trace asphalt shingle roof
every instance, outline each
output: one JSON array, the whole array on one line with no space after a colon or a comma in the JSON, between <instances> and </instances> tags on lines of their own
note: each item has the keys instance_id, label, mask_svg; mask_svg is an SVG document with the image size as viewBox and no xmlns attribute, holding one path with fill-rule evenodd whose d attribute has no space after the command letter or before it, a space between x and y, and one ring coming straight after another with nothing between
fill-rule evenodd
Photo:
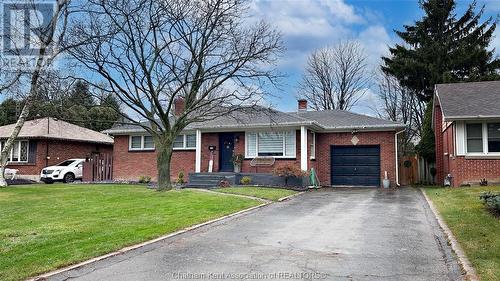
<instances>
[{"instance_id":1,"label":"asphalt shingle roof","mask_svg":"<svg viewBox=\"0 0 500 281\"><path fill-rule=\"evenodd\" d=\"M446 120L485 118L500 118L500 81L487 81L483 82L458 83L448 84L440 84L436 85L436 93L440 103L443 114Z\"/></svg>"},{"instance_id":2,"label":"asphalt shingle roof","mask_svg":"<svg viewBox=\"0 0 500 281\"><path fill-rule=\"evenodd\" d=\"M271 127L299 126L303 125L315 127L318 131L325 130L371 129L393 129L404 128L403 124L359 114L340 110L311 111L289 112L283 112L271 109L261 108L255 109L244 109L239 111L235 111L230 114L208 121L189 125L186 130L204 129L206 130L229 129L235 129ZM120 134L145 131L141 127L133 124L119 124L112 128L103 132L111 134ZM141 123L147 126L148 122Z\"/></svg>"},{"instance_id":3,"label":"asphalt shingle roof","mask_svg":"<svg viewBox=\"0 0 500 281\"><path fill-rule=\"evenodd\" d=\"M60 120L52 118L43 118L27 121L26 121L19 134L18 138L26 138L35 139L39 138L52 139L66 140L84 142L96 143L113 144L113 138L107 135ZM16 124L12 124L0 127L0 139L8 138Z\"/></svg>"},{"instance_id":4,"label":"asphalt shingle roof","mask_svg":"<svg viewBox=\"0 0 500 281\"><path fill-rule=\"evenodd\" d=\"M400 128L405 126L396 122L395 122L369 116L341 110L325 110L321 111L302 111L294 113L301 117L309 120L313 120L326 129L350 129L355 128L359 129L368 128Z\"/></svg>"}]
</instances>

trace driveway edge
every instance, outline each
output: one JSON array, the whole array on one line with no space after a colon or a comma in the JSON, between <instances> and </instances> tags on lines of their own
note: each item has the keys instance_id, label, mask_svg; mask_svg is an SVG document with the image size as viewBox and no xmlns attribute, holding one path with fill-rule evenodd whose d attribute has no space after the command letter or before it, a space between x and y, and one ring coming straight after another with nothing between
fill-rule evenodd
<instances>
[{"instance_id":1,"label":"driveway edge","mask_svg":"<svg viewBox=\"0 0 500 281\"><path fill-rule=\"evenodd\" d=\"M246 195L230 193L219 192L217 191L205 189L192 188L192 190L194 190L202 192L206 192L215 194L220 195L230 196L243 198L256 200L259 201L268 203L272 203L274 201L257 197Z\"/></svg>"},{"instance_id":2,"label":"driveway edge","mask_svg":"<svg viewBox=\"0 0 500 281\"><path fill-rule=\"evenodd\" d=\"M302 191L291 195L283 197L278 199L277 202L281 202L292 199L292 198L296 197L305 193L307 191Z\"/></svg>"},{"instance_id":3,"label":"driveway edge","mask_svg":"<svg viewBox=\"0 0 500 281\"><path fill-rule=\"evenodd\" d=\"M447 225L437 209L434 204L428 196L423 188L420 188L420 190L426 200L438 223L440 227L445 234L450 244L453 251L456 255L458 257L458 261L460 265L465 272L465 280L476 281L480 280L475 271L475 270L462 249L459 244L455 237Z\"/></svg>"},{"instance_id":4,"label":"driveway edge","mask_svg":"<svg viewBox=\"0 0 500 281\"><path fill-rule=\"evenodd\" d=\"M240 215L246 214L256 210L264 207L273 203L272 201L268 201L256 206L251 207L234 213L205 222L188 227L166 235L161 236L157 238L143 242L130 246L125 247L119 250L100 256L69 266L49 272L30 278L26 279L26 281L35 281L44 280L49 277L72 270L76 269L81 267L104 259L123 254L130 251L137 249L141 247L168 239L202 227L208 225L233 217Z\"/></svg>"}]
</instances>

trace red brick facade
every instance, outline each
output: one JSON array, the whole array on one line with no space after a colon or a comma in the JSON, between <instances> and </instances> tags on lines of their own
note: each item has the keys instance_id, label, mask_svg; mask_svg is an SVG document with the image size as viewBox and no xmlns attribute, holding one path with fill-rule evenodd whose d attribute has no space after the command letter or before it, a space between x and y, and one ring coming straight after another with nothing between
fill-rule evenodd
<instances>
[{"instance_id":1,"label":"red brick facade","mask_svg":"<svg viewBox=\"0 0 500 281\"><path fill-rule=\"evenodd\" d=\"M47 166L55 165L65 160L73 158L85 158L89 156L93 153L106 153L111 154L113 150L113 145L96 144L80 142L56 140L48 140L40 139L36 140L30 139L29 144L30 148L29 163L16 163L10 164L6 167L19 170L18 175L23 176L38 176L43 168Z\"/></svg>"},{"instance_id":2,"label":"red brick facade","mask_svg":"<svg viewBox=\"0 0 500 281\"><path fill-rule=\"evenodd\" d=\"M396 167L395 142L395 134L394 130L389 132L362 132L355 134L359 141L356 145L380 145L380 158L381 180L384 176L386 170L392 185L395 185L396 180L395 171ZM330 185L330 175L331 171L330 166L330 145L353 145L351 141L354 136L350 133L324 133L322 134L317 134L316 155L316 163L318 176L322 185Z\"/></svg>"},{"instance_id":3,"label":"red brick facade","mask_svg":"<svg viewBox=\"0 0 500 281\"><path fill-rule=\"evenodd\" d=\"M149 176L155 181L157 177L157 155L155 151L129 151L129 136L115 136L114 143L114 148L113 179L118 180L137 181L142 176ZM179 172L184 172L186 181L189 173L195 170L195 150L175 150L172 155L171 170L171 175L172 179L177 179Z\"/></svg>"},{"instance_id":4,"label":"red brick facade","mask_svg":"<svg viewBox=\"0 0 500 281\"><path fill-rule=\"evenodd\" d=\"M441 109L437 101L434 110L434 129L436 140L436 170L437 168L436 180L438 184L442 184L445 178L449 173L453 177L452 182L453 186L457 187L463 184L478 184L482 178L496 183L500 182L500 159L475 157L459 156L456 155L456 140L455 123L447 124L447 128L443 128L443 117Z\"/></svg>"},{"instance_id":5,"label":"red brick facade","mask_svg":"<svg viewBox=\"0 0 500 281\"><path fill-rule=\"evenodd\" d=\"M156 152L135 152L129 151L129 136L115 136L115 141L113 175L115 180L137 180L141 175L146 175L156 179ZM308 159L308 169L312 168L316 169L322 185L330 185L330 145L352 145L353 134L349 133L316 133L316 159ZM396 183L395 170L395 154L394 131L388 132L362 132L355 134L359 140L358 145L380 145L381 153L381 179L385 171L387 171L392 184ZM219 133L202 133L201 154L201 172L208 172L210 156L213 152L213 172L219 171ZM183 171L187 178L188 173L195 171L195 162L196 154L195 150L176 150L172 157L171 170L171 178L176 179L179 172ZM270 173L276 166L290 164L300 166L301 153L300 138L300 130L296 130L296 157L292 159L277 159L273 166L252 167L250 163L252 159L245 159L240 170L247 173ZM245 155L245 132L234 132L234 153ZM312 139L312 133L308 130L308 150L310 150ZM215 146L216 150L210 153L209 146Z\"/></svg>"}]
</instances>

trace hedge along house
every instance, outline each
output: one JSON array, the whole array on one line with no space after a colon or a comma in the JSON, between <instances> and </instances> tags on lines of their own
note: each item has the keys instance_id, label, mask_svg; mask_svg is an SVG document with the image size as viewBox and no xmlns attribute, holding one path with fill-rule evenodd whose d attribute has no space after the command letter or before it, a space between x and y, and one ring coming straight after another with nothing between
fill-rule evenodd
<instances>
[{"instance_id":1,"label":"hedge along house","mask_svg":"<svg viewBox=\"0 0 500 281\"><path fill-rule=\"evenodd\" d=\"M477 184L483 179L493 182L500 182L500 81L445 84L436 85L435 89L433 115L433 124L436 140L436 180L442 184L448 175L451 179L451 185L456 186L467 184Z\"/></svg>"},{"instance_id":2,"label":"hedge along house","mask_svg":"<svg viewBox=\"0 0 500 281\"><path fill-rule=\"evenodd\" d=\"M43 118L25 122L11 151L7 168L19 170L17 177L20 178L38 181L41 170L45 167L57 164L65 160L73 158L84 158L92 156L94 154L104 153L111 154L113 149L113 139L107 135L53 118ZM0 127L0 147L2 149L16 124L13 124Z\"/></svg>"},{"instance_id":3,"label":"hedge along house","mask_svg":"<svg viewBox=\"0 0 500 281\"><path fill-rule=\"evenodd\" d=\"M244 155L240 173L267 174L280 165L293 165L305 171L315 168L322 185L357 186L379 186L386 170L393 186L397 184L396 133L404 129L404 125L393 122L340 110L318 111L307 111L307 102L301 99L298 111L290 113L265 108L251 109L243 108L227 116L201 123L189 125L175 142L171 165L171 178L176 179L181 171L185 174L215 172L234 172L234 166L232 160L234 154ZM151 137L141 126L120 124L104 132L113 135L115 140L113 174L115 180L138 180L140 176L150 176L154 179L157 173L155 148ZM259 165L259 159L265 159L265 165ZM182 108L182 103L175 106Z\"/></svg>"}]
</instances>

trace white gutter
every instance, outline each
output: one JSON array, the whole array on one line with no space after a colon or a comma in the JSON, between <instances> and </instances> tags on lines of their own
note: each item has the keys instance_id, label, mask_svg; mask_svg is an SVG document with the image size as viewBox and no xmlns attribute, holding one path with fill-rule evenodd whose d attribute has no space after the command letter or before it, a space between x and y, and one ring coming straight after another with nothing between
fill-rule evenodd
<instances>
[{"instance_id":1,"label":"white gutter","mask_svg":"<svg viewBox=\"0 0 500 281\"><path fill-rule=\"evenodd\" d=\"M399 173L398 150L398 134L405 132L405 130L401 130L403 131L396 132L395 135L395 156L396 164L395 162L396 180L396 186L398 187L400 186L399 179Z\"/></svg>"}]
</instances>

